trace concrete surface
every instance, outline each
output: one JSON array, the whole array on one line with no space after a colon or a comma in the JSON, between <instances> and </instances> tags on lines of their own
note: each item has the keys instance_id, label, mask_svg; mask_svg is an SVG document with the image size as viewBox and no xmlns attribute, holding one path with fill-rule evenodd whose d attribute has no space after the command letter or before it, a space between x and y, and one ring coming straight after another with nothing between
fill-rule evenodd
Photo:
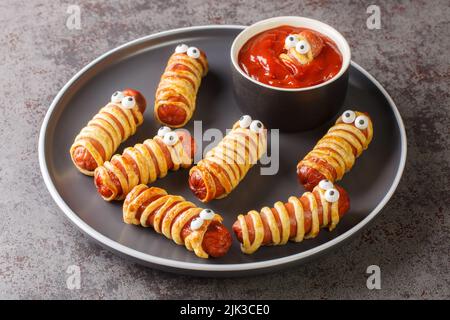
<instances>
[{"instance_id":1,"label":"concrete surface","mask_svg":"<svg viewBox=\"0 0 450 320\"><path fill-rule=\"evenodd\" d=\"M51 1L5 0L0 3L0 103L2 111L0 115L0 213L0 298L83 298L135 298L140 299L193 298L275 298L299 299L308 298L450 298L449 258L450 170L449 76L450 12L448 1L379 1L381 12L381 30L368 30L366 26L366 8L377 1L301 1L161 1L155 2L133 1ZM396 194L373 224L349 244L325 257L291 270L252 278L224 279L209 279L185 277L152 270L128 262L93 244L69 222L55 204L46 189L40 174L37 154L39 129L50 102L67 80L85 64L106 51L130 40L159 31L184 26L211 24L248 24L264 18L288 14L314 17L335 26L348 38L353 51L353 58L376 77L387 89L400 109L407 129L409 154L405 173ZM372 264L380 265L382 275L382 289L369 291L366 286L366 267ZM70 30L66 27L67 7L78 2L81 6L82 30ZM66 285L67 267L73 264L81 267L81 290L69 290Z\"/></svg>"}]
</instances>

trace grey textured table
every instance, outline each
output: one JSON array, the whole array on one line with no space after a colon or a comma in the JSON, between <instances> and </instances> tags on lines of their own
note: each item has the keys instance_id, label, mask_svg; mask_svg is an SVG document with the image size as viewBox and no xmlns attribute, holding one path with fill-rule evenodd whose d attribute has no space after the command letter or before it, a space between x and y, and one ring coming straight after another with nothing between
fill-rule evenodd
<instances>
[{"instance_id":1,"label":"grey textured table","mask_svg":"<svg viewBox=\"0 0 450 320\"><path fill-rule=\"evenodd\" d=\"M136 298L140 299L167 298L288 298L450 298L449 256L450 232L450 161L449 46L450 12L448 1L379 2L381 10L381 30L370 30L366 27L367 7L374 2L312 1L161 1L155 2L79 1L81 12L81 30L71 30L66 27L67 8L78 1L20 1L7 0L0 3L0 100L2 111L0 115L0 189L0 298ZM191 278L153 270L131 263L104 250L89 240L68 221L53 201L44 185L39 169L37 152L39 128L49 105L58 91L81 67L108 50L133 39L159 31L184 26L212 24L247 24L266 18L280 15L300 15L313 17L337 27L348 39L353 51L353 59L374 75L387 89L396 103L404 119L408 136L408 159L404 175L396 193L375 222L345 246L320 259L283 272L250 278L222 279ZM382 290L368 290L366 286L366 267L373 264L381 266ZM79 265L81 270L81 289L69 290L66 284L68 265Z\"/></svg>"}]
</instances>

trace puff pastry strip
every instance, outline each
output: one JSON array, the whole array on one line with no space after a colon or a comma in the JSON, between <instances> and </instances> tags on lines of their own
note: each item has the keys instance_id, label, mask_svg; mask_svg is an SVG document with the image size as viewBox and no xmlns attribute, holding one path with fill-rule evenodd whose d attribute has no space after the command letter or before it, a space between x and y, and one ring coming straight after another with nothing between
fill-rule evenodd
<instances>
[{"instance_id":1,"label":"puff pastry strip","mask_svg":"<svg viewBox=\"0 0 450 320\"><path fill-rule=\"evenodd\" d=\"M222 224L222 217L209 210L209 216L204 217L203 214L205 210L197 207L192 202L186 201L183 197L179 196L169 195L165 190L154 187L149 188L145 185L141 184L132 189L125 199L123 206L123 221L128 224L140 225L144 227L151 227L158 233L163 234L166 238L171 239L178 245L184 245L188 250L193 251L199 258L208 258L209 256L218 257L225 255L228 251L231 245L231 236L229 232Z\"/></svg>"},{"instance_id":2,"label":"puff pastry strip","mask_svg":"<svg viewBox=\"0 0 450 320\"><path fill-rule=\"evenodd\" d=\"M196 105L196 96L201 83L202 78L207 74L208 68L208 63L205 53L194 47L188 47L185 45L179 45L174 53L170 57L157 89L154 107L154 113L157 120L163 124L172 127L182 127L191 119Z\"/></svg>"},{"instance_id":3,"label":"puff pastry strip","mask_svg":"<svg viewBox=\"0 0 450 320\"><path fill-rule=\"evenodd\" d=\"M122 154L117 154L112 157L111 161L107 161L95 170L94 178L94 182L100 195L107 201L118 200L123 200L130 191L134 187L141 183L146 184L154 182L158 178L162 178L166 176L169 170L176 171L182 168L189 168L192 164L195 144L192 138L188 132L183 130L178 130L175 132L169 132L163 137L157 135L152 139L147 139L143 143L137 144L133 147L126 148ZM170 134L175 142L166 141Z\"/></svg>"},{"instance_id":4,"label":"puff pastry strip","mask_svg":"<svg viewBox=\"0 0 450 320\"><path fill-rule=\"evenodd\" d=\"M258 250L261 246L276 245L284 245L289 241L300 242L317 236L321 228L327 227L330 231L334 229L343 215L349 210L349 201L347 193L340 187L331 185L328 192L333 191L335 199L330 199L326 189L316 186L312 192L306 192L299 198L293 196L289 198L287 203L276 202L273 208L265 207L258 211L253 210L244 215L239 215L237 220L233 225L233 230L241 244L241 250L247 254L251 254ZM339 197L336 199L336 192Z\"/></svg>"},{"instance_id":5,"label":"puff pastry strip","mask_svg":"<svg viewBox=\"0 0 450 320\"><path fill-rule=\"evenodd\" d=\"M363 151L367 149L373 137L373 127L371 119L367 114L357 111L346 110L337 120L335 125L331 127L322 139L320 139L311 152L310 152L297 164L297 173L300 183L304 185L307 190L311 190L321 179L327 179L333 182L342 179L343 175L351 169L355 163L355 159L361 155Z\"/></svg>"},{"instance_id":6,"label":"puff pastry strip","mask_svg":"<svg viewBox=\"0 0 450 320\"><path fill-rule=\"evenodd\" d=\"M305 30L297 34L290 35L287 37L292 37L296 40L293 42L298 44L300 41L301 47L296 46L291 44L286 40L287 43L285 45L286 53L280 54L279 59L286 64L303 65L307 64L320 54L323 48L324 44L322 38L313 31L309 30Z\"/></svg>"},{"instance_id":7,"label":"puff pastry strip","mask_svg":"<svg viewBox=\"0 0 450 320\"><path fill-rule=\"evenodd\" d=\"M191 189L198 198L203 202L207 202L213 199L220 199L226 197L240 182L246 175L249 170L262 156L266 152L267 146L267 131L259 120L254 120L252 124L255 130L250 129L250 127L241 127L240 121L235 123L232 130L225 136L219 144L208 152L203 159L199 161L197 165L191 168L190 172L189 183Z\"/></svg>"},{"instance_id":8,"label":"puff pastry strip","mask_svg":"<svg viewBox=\"0 0 450 320\"><path fill-rule=\"evenodd\" d=\"M126 89L123 91L114 93L122 95L120 98L126 99L130 97L135 100L135 106L131 108L125 108L121 101L110 102L97 113L80 132L76 137L70 149L70 153L72 161L79 171L86 175L92 176L96 168L112 157L118 146L136 132L137 127L143 123L143 113L146 107L146 102L144 97L138 91L130 89Z\"/></svg>"}]
</instances>

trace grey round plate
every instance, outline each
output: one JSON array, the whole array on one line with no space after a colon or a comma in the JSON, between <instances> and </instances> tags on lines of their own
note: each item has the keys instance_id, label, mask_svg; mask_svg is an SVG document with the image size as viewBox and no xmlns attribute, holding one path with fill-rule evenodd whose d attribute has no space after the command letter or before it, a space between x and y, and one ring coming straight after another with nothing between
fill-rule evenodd
<instances>
[{"instance_id":1,"label":"grey round plate","mask_svg":"<svg viewBox=\"0 0 450 320\"><path fill-rule=\"evenodd\" d=\"M353 62L351 67L349 88L345 106L369 112L374 122L374 140L340 184L350 193L351 209L333 232L323 230L317 238L300 243L277 247L266 247L251 255L242 254L236 240L226 256L219 259L199 259L191 252L149 229L123 224L122 219L121 202L109 203L104 201L97 195L92 178L80 174L73 166L68 151L77 133L108 99L115 90L130 87L141 91L149 101L144 124L117 152L155 135L159 126L153 117L152 107L155 91L168 58L177 44L182 42L199 47L207 53L210 65L210 72L202 83L198 97L196 111L187 128L192 132L194 120L202 120L204 129L217 128L223 131L231 126L241 115L232 97L229 52L234 37L242 30L243 26L200 26L167 31L136 40L119 47L103 55L86 66L71 79L57 95L49 109L41 129L39 145L40 165L45 182L53 198L69 219L84 232L112 251L158 269L194 275L229 276L260 273L274 270L308 260L343 242L365 226L377 215L392 195L402 175L406 157L406 134L400 115L393 101L379 83L363 69ZM280 135L280 167L277 175L261 177L259 164L255 166L235 190L226 199L214 201L207 205L223 215L225 225L230 228L238 214L286 199L292 195L301 195L305 190L297 183L295 171L297 163L326 131L331 123L317 129L304 133ZM188 188L188 169L168 174L166 178L156 181L153 185L167 189L169 193L181 195L197 204L201 205Z\"/></svg>"}]
</instances>

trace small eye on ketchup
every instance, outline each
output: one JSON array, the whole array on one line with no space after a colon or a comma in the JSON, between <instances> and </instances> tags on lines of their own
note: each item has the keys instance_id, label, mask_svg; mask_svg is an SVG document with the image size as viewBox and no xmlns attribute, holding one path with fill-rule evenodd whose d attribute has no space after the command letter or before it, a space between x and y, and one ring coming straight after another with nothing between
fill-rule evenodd
<instances>
[{"instance_id":1,"label":"small eye on ketchup","mask_svg":"<svg viewBox=\"0 0 450 320\"><path fill-rule=\"evenodd\" d=\"M243 71L253 79L263 83L277 87L286 88L301 88L313 86L327 81L334 77L340 70L342 66L342 56L333 40L318 32L308 29L289 26L281 26L268 30L264 31L254 36L246 42L239 52L238 59L239 65ZM303 31L307 31L314 34L322 39L323 45L319 54L306 64L292 62L280 59L280 55L285 54L289 54L285 46L287 40L298 45L299 41L294 37ZM300 54L307 54L308 48L311 44L306 42L297 52ZM286 40L290 35L292 39Z\"/></svg>"}]
</instances>

